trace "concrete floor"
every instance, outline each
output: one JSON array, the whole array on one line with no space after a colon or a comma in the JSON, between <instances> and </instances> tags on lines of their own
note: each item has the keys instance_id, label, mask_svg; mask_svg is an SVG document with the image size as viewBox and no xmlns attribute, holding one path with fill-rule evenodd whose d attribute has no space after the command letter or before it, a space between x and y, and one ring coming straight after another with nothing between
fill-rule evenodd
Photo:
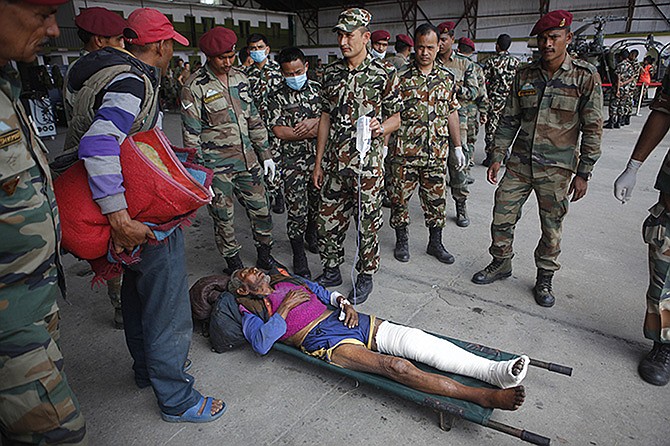
<instances>
[{"instance_id":1,"label":"concrete floor","mask_svg":"<svg viewBox=\"0 0 670 446\"><path fill-rule=\"evenodd\" d=\"M485 167L475 165L469 208L472 224L466 230L455 226L453 204L450 200L444 237L446 248L456 256L456 264L445 266L425 254L427 235L417 197L412 200L411 261L403 265L393 258L394 235L387 223L379 234L383 261L371 298L359 310L424 329L574 367L572 378L531 367L525 382L528 400L517 412L496 411L492 419L544 435L559 445L670 445L669 386L661 389L644 383L637 375L637 362L652 344L642 336L647 276L646 250L641 238L641 223L658 196L652 186L670 139L666 139L640 170L632 201L622 206L612 195L612 183L624 167L647 114L621 130L605 130L602 152L586 197L571 207L564 226L562 265L554 284L558 303L550 310L535 305L531 292L535 275L533 251L540 234L536 200L530 199L517 229L513 278L486 286L473 285L469 277L488 263L489 228L494 188L485 181ZM122 331L112 329L112 311L104 288L92 290L86 264L66 256L70 304L62 302L62 342L68 376L86 416L92 445L222 444L313 444L432 445L438 443L460 445L514 445L520 440L461 420L449 433L439 430L435 413L353 381L294 360L274 351L262 358L246 348L222 354L211 353L208 340L194 333L190 356L198 390L224 399L229 409L219 421L209 424L169 424L161 421L152 391L136 389ZM215 248L211 220L203 208L194 225L186 230L189 281L218 272L226 265ZM290 265L290 247L285 233L285 214L275 217L275 257ZM239 211L236 223L246 265L256 261L247 218ZM354 241L352 229L346 241L345 283L339 289L345 293L349 290ZM181 142L179 116L166 116L166 132L175 144ZM318 255L308 254L314 276L321 271ZM63 141L61 135L47 144L55 148ZM482 158L481 134L476 160Z\"/></svg>"}]
</instances>

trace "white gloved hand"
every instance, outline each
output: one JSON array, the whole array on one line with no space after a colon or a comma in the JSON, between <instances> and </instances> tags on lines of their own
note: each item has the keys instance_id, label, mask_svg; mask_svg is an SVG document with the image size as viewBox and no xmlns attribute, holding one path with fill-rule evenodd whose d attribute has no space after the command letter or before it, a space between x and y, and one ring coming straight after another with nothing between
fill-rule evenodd
<instances>
[{"instance_id":1,"label":"white gloved hand","mask_svg":"<svg viewBox=\"0 0 670 446\"><path fill-rule=\"evenodd\" d=\"M276 170L276 166L273 160L272 159L268 159L263 162L264 170L264 174L265 176L269 176L269 181L272 182L275 176Z\"/></svg>"},{"instance_id":2,"label":"white gloved hand","mask_svg":"<svg viewBox=\"0 0 670 446\"><path fill-rule=\"evenodd\" d=\"M453 155L456 162L456 166L455 166L457 171L462 171L467 165L467 160L465 155L461 146L456 146L453 150Z\"/></svg>"},{"instance_id":3,"label":"white gloved hand","mask_svg":"<svg viewBox=\"0 0 670 446\"><path fill-rule=\"evenodd\" d=\"M632 159L630 159L626 168L614 182L614 196L623 203L627 201L631 198L633 189L636 183L636 174L643 162Z\"/></svg>"}]
</instances>

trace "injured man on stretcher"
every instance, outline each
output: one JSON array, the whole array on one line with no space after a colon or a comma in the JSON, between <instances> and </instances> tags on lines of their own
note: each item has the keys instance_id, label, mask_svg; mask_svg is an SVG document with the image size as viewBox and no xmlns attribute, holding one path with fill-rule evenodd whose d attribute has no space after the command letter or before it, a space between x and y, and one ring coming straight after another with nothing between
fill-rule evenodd
<instances>
[{"instance_id":1,"label":"injured man on stretcher","mask_svg":"<svg viewBox=\"0 0 670 446\"><path fill-rule=\"evenodd\" d=\"M530 360L526 355L507 361L494 361L475 355L445 340L416 329L399 325L357 312L341 293L328 291L318 284L298 277L275 275L271 276L254 267L236 270L229 279L228 290L236 296L242 316L243 334L256 352L265 355L276 341L302 349L306 353L345 368L381 375L420 391L470 401L485 407L515 410L521 406L525 397L524 387L519 385L526 375ZM497 389L469 387L441 375L422 371L407 359L423 363L442 371L469 376L501 388ZM341 310L335 311L328 309L328 304Z\"/></svg>"}]
</instances>

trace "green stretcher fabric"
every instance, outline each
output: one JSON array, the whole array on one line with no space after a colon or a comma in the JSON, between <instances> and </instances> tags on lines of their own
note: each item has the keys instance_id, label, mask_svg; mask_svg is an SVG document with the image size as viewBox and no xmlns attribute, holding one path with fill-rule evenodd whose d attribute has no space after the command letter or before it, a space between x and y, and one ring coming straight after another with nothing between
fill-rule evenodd
<instances>
[{"instance_id":1,"label":"green stretcher fabric","mask_svg":"<svg viewBox=\"0 0 670 446\"><path fill-rule=\"evenodd\" d=\"M419 391L382 376L343 368L326 362L320 359L310 356L295 348L279 343L275 343L273 348L307 362L322 367L399 396L414 403L456 416L481 425L486 425L490 419L493 409L484 408L474 403ZM437 334L431 333L436 336L447 340L479 356L495 360L509 360L519 355L513 354ZM422 370L446 376L468 386L477 387L495 388L494 386L472 378L445 372L435 369L424 364L412 361L412 363Z\"/></svg>"}]
</instances>

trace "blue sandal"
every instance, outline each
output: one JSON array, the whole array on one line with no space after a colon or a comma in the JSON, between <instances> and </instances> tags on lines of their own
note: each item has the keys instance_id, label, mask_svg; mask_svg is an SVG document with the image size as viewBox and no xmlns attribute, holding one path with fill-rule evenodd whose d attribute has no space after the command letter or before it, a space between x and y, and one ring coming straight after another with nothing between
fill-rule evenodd
<instances>
[{"instance_id":1,"label":"blue sandal","mask_svg":"<svg viewBox=\"0 0 670 446\"><path fill-rule=\"evenodd\" d=\"M214 399L213 397L201 397L197 404L190 408L180 415L171 415L161 412L161 416L164 421L169 422L177 423L181 422L202 423L214 421L222 416L226 410L227 406L223 403L221 410L220 410L212 416L211 411ZM205 400L207 401L202 411L202 413L198 414Z\"/></svg>"}]
</instances>

